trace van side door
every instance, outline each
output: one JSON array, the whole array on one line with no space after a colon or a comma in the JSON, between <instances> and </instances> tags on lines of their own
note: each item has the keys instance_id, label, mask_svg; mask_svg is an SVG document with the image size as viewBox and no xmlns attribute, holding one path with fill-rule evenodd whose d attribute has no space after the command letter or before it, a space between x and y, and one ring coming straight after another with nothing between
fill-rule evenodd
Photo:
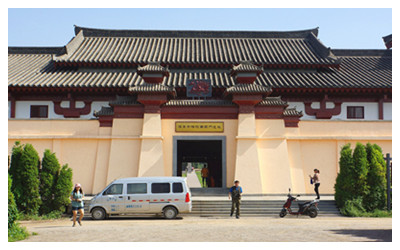
<instances>
[{"instance_id":1,"label":"van side door","mask_svg":"<svg viewBox=\"0 0 400 250\"><path fill-rule=\"evenodd\" d=\"M117 184L113 184L103 192L103 199L104 205L109 212L115 214L124 212L125 208L124 207L124 197L123 192L124 184L120 183L115 183Z\"/></svg>"},{"instance_id":2,"label":"van side door","mask_svg":"<svg viewBox=\"0 0 400 250\"><path fill-rule=\"evenodd\" d=\"M138 213L142 212L150 210L149 209L149 204L150 200L148 190L148 183L146 182L137 182L135 183L127 183L127 190L125 200L125 209L126 213Z\"/></svg>"}]
</instances>

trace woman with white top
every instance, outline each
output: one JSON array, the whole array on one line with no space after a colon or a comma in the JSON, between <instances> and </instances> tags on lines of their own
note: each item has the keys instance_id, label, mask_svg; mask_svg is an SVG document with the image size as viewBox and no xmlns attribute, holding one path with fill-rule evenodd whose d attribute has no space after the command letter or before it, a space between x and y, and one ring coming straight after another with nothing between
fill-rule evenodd
<instances>
[{"instance_id":1,"label":"woman with white top","mask_svg":"<svg viewBox=\"0 0 400 250\"><path fill-rule=\"evenodd\" d=\"M314 176L309 175L309 176L312 180L312 181L314 184L314 190L317 195L317 198L319 201L320 197L319 192L320 180L319 176L320 172L318 169L314 169Z\"/></svg>"}]
</instances>

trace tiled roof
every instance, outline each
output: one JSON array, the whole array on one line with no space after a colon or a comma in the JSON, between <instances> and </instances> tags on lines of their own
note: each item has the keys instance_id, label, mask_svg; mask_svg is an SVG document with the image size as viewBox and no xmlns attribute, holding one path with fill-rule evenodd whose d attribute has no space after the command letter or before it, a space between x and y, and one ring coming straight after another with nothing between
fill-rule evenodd
<instances>
[{"instance_id":1,"label":"tiled roof","mask_svg":"<svg viewBox=\"0 0 400 250\"><path fill-rule=\"evenodd\" d=\"M243 93L252 94L264 94L271 93L272 91L270 87L260 86L262 85L250 84L237 84L233 86L228 88L225 90L227 94Z\"/></svg>"},{"instance_id":2,"label":"tiled roof","mask_svg":"<svg viewBox=\"0 0 400 250\"><path fill-rule=\"evenodd\" d=\"M110 106L121 105L123 106L136 105L141 103L137 102L137 97L135 96L120 96L118 94L116 100L113 100L109 102L109 103Z\"/></svg>"},{"instance_id":3,"label":"tiled roof","mask_svg":"<svg viewBox=\"0 0 400 250\"><path fill-rule=\"evenodd\" d=\"M236 105L230 101L226 100L193 100L183 99L185 100L173 99L175 100L171 100L166 103L165 102L165 106L231 106Z\"/></svg>"},{"instance_id":4,"label":"tiled roof","mask_svg":"<svg viewBox=\"0 0 400 250\"><path fill-rule=\"evenodd\" d=\"M160 84L152 84L145 83L135 86L129 88L129 91L135 93L142 93L146 92L161 93L169 93L175 95L176 95L176 92L174 88Z\"/></svg>"},{"instance_id":5,"label":"tiled roof","mask_svg":"<svg viewBox=\"0 0 400 250\"><path fill-rule=\"evenodd\" d=\"M98 111L94 111L93 114L95 117L104 116L110 116L114 115L114 112L112 107L108 107L102 106L100 110Z\"/></svg>"},{"instance_id":6,"label":"tiled roof","mask_svg":"<svg viewBox=\"0 0 400 250\"><path fill-rule=\"evenodd\" d=\"M265 70L260 74L255 82L256 85L275 88L392 88L392 58L390 50L333 50L342 60L340 69L318 70ZM19 87L86 87L127 88L143 84L143 79L137 74L135 69L75 69L63 70L54 68L51 54L41 54L39 50L37 54L31 53L27 54L9 53L8 58L8 86ZM170 75L164 78L162 85L178 88L185 87L187 79L210 79L213 87L218 88L228 88L235 85L235 81L229 70L217 69L201 70L185 69L171 69Z\"/></svg>"},{"instance_id":7,"label":"tiled roof","mask_svg":"<svg viewBox=\"0 0 400 250\"><path fill-rule=\"evenodd\" d=\"M282 100L280 96L278 97L268 97L264 98L261 102L256 105L260 106L288 106L288 104L287 102Z\"/></svg>"},{"instance_id":8,"label":"tiled roof","mask_svg":"<svg viewBox=\"0 0 400 250\"><path fill-rule=\"evenodd\" d=\"M294 117L299 117L303 116L302 111L297 111L296 108L288 108L284 110L283 115L287 117L291 117L296 116Z\"/></svg>"},{"instance_id":9,"label":"tiled roof","mask_svg":"<svg viewBox=\"0 0 400 250\"><path fill-rule=\"evenodd\" d=\"M255 65L251 62L247 61L243 61L245 62L242 62L238 65L233 67L231 71L236 73L239 72L255 72L259 73L263 72L263 67Z\"/></svg>"},{"instance_id":10,"label":"tiled roof","mask_svg":"<svg viewBox=\"0 0 400 250\"><path fill-rule=\"evenodd\" d=\"M162 66L158 63L150 63L144 66L140 66L137 68L137 72L140 74L145 73L160 73L165 74L169 72L170 71L166 68Z\"/></svg>"},{"instance_id":11,"label":"tiled roof","mask_svg":"<svg viewBox=\"0 0 400 250\"><path fill-rule=\"evenodd\" d=\"M54 57L56 61L70 63L115 63L144 64L155 61L165 64L237 64L241 61L250 60L257 64L273 65L294 64L330 65L339 63L331 52L317 39L318 29L289 32L265 32L225 31L167 31L145 30L105 30L76 27L76 36L66 47L66 54Z\"/></svg>"}]
</instances>

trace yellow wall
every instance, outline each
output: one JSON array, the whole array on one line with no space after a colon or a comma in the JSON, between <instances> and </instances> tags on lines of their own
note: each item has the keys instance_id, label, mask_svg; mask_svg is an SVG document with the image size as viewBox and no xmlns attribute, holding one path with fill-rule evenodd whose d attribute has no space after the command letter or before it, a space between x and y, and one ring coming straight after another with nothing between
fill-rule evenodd
<instances>
[{"instance_id":1,"label":"yellow wall","mask_svg":"<svg viewBox=\"0 0 400 250\"><path fill-rule=\"evenodd\" d=\"M238 120L218 120L224 122L224 133L175 133L175 121L208 121L210 120L181 119L177 120L167 119L161 120L161 136L150 133L143 135L143 119L114 119L113 128L100 128L97 120L8 120L9 154L15 141L33 144L41 158L45 149L49 149L55 152L61 164L68 163L74 172L73 181L81 183L86 193L95 193L100 191L111 181L117 178L140 175L140 168L141 160L146 161L145 157L140 157L142 149L147 146L147 152L151 154L151 148L156 148L156 154L161 156L162 161L157 165L162 168L153 169L156 173L160 173L170 177L173 172L173 136L226 136L226 180L227 186L231 186L239 171L242 176L247 173L237 168L252 168L251 164L240 164L236 167L236 162L251 162L255 160L254 151L258 156L257 169L252 169L260 175L255 178L261 178L261 188L257 188L253 193L274 193L279 194L286 193L289 186L297 193L313 193L313 186L309 184L308 174L312 174L314 167L321 170L321 183L320 192L324 194L333 194L336 175L339 170L338 162L340 155L340 148L347 143L351 143L354 148L356 142L370 143L376 143L382 147L384 153L392 153L392 130L390 121L301 121L298 128L285 128L282 120L254 120L249 116L243 117L243 124L249 124L254 127L248 131L243 131L243 126L238 127ZM238 141L246 141L252 145L257 145L252 154L247 154L243 149L246 143L238 144ZM252 175L242 177L247 180L245 188L252 190ZM156 147L151 147L151 140L158 140ZM148 120L153 122L161 118L153 116ZM236 154L239 147L240 152Z\"/></svg>"}]
</instances>

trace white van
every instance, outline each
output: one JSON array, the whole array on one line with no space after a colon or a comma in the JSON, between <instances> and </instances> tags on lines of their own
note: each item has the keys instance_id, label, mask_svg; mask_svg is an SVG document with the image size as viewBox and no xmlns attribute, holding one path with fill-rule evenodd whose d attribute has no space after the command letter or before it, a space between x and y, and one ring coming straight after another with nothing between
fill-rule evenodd
<instances>
[{"instance_id":1,"label":"white van","mask_svg":"<svg viewBox=\"0 0 400 250\"><path fill-rule=\"evenodd\" d=\"M185 178L181 177L137 177L133 178L125 178L116 180L107 186L103 191L98 194L90 201L89 210L93 219L98 220L108 218L109 215L124 214L161 214L168 219L173 219L180 213L190 213L192 208L191 194Z\"/></svg>"}]
</instances>

